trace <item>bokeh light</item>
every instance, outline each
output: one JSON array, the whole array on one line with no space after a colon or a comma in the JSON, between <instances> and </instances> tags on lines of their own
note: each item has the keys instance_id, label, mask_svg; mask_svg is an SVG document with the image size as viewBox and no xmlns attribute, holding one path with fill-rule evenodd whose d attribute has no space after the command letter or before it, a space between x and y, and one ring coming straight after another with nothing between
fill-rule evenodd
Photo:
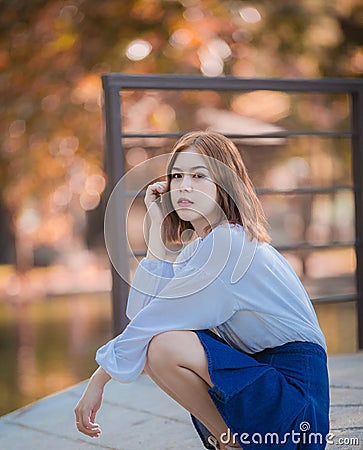
<instances>
[{"instance_id":1,"label":"bokeh light","mask_svg":"<svg viewBox=\"0 0 363 450\"><path fill-rule=\"evenodd\" d=\"M256 8L252 7L242 7L239 11L239 13L241 17L245 22L250 23L256 23L260 21L261 20L261 16L259 12Z\"/></svg>"},{"instance_id":2,"label":"bokeh light","mask_svg":"<svg viewBox=\"0 0 363 450\"><path fill-rule=\"evenodd\" d=\"M126 57L133 61L138 61L142 60L148 56L151 52L152 51L152 47L150 43L148 41L140 39L139 39L132 41L128 46L126 52Z\"/></svg>"}]
</instances>

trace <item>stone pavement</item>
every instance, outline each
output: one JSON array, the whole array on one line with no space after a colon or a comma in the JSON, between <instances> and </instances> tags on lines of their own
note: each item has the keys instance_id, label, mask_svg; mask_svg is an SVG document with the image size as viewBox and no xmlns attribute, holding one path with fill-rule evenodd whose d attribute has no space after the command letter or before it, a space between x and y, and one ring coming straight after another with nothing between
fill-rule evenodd
<instances>
[{"instance_id":1,"label":"stone pavement","mask_svg":"<svg viewBox=\"0 0 363 450\"><path fill-rule=\"evenodd\" d=\"M97 421L103 429L103 435L98 439L92 439L82 435L75 429L73 409L83 391L86 381L69 389L46 398L0 418L0 450L80 450L84 449L135 450L202 450L202 446L190 422L189 415L146 377L142 375L136 383L122 384L112 381L106 387L103 407L98 414ZM347 450L363 449L363 351L354 354L344 355L336 355L329 357L329 364L331 391L331 431L334 435L332 442L326 449Z\"/></svg>"}]
</instances>

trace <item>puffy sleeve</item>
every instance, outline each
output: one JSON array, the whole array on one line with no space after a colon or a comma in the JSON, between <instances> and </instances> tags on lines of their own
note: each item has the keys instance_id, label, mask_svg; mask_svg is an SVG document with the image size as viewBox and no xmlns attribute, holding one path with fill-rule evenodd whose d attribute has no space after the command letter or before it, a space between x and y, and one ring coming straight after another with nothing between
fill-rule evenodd
<instances>
[{"instance_id":1,"label":"puffy sleeve","mask_svg":"<svg viewBox=\"0 0 363 450\"><path fill-rule=\"evenodd\" d=\"M138 311L124 331L106 344L97 351L96 360L105 370L111 376L121 382L129 382L135 380L140 374L144 367L148 344L153 336L166 331L175 330L192 330L213 328L227 321L236 311L236 305L235 300L224 280L224 273L229 272L228 265L228 258L231 247L231 236L227 229L221 233L210 233L200 244L191 257L176 270L174 269L174 276L168 280L154 297L146 288L148 298L144 298L146 305ZM140 305L143 301L140 296L138 301Z\"/></svg>"}]
</instances>

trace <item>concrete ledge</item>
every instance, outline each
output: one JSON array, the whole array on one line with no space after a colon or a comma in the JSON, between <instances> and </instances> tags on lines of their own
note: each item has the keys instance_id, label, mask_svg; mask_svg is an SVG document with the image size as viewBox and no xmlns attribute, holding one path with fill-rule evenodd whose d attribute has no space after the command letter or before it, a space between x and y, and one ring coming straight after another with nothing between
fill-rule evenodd
<instances>
[{"instance_id":1,"label":"concrete ledge","mask_svg":"<svg viewBox=\"0 0 363 450\"><path fill-rule=\"evenodd\" d=\"M331 407L330 414L331 432L335 435L334 440L335 444L328 445L326 449L348 450L363 449L363 352L358 352L353 354L339 355L333 355L328 358L329 365L331 396Z\"/></svg>"},{"instance_id":2,"label":"concrete ledge","mask_svg":"<svg viewBox=\"0 0 363 450\"><path fill-rule=\"evenodd\" d=\"M103 405L96 420L102 425L103 433L99 439L92 439L79 433L75 427L73 410L85 387L86 381L77 385L72 388L44 399L0 418L1 448L15 450L23 450L25 445L28 450L40 450L59 449L76 450L86 448L94 448L120 450L159 449L200 449L199 439L193 429L187 412L165 394L147 377L142 376L136 382L128 384L121 384L114 381L109 382L106 387Z\"/></svg>"},{"instance_id":3,"label":"concrete ledge","mask_svg":"<svg viewBox=\"0 0 363 450\"><path fill-rule=\"evenodd\" d=\"M48 397L0 418L1 448L5 450L61 450L103 449L116 450L202 450L202 446L192 426L188 413L159 389L149 378L142 376L136 382L129 384L122 384L112 381L106 386L103 406L96 420L102 425L103 435L98 439L92 439L82 435L75 429L73 409L85 387L85 381L67 390ZM334 436L334 444L328 445L326 449L353 450L363 449L363 351L354 354L344 355L334 355L329 358L329 366L331 390L331 431Z\"/></svg>"}]
</instances>

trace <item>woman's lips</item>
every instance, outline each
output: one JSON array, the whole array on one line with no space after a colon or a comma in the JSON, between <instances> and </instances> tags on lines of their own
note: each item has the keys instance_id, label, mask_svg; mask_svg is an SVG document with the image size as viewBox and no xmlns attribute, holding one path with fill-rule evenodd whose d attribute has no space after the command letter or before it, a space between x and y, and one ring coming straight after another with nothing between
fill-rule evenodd
<instances>
[{"instance_id":1,"label":"woman's lips","mask_svg":"<svg viewBox=\"0 0 363 450\"><path fill-rule=\"evenodd\" d=\"M185 199L181 199L177 201L178 205L183 206L189 206L193 204L194 203L189 200Z\"/></svg>"}]
</instances>

